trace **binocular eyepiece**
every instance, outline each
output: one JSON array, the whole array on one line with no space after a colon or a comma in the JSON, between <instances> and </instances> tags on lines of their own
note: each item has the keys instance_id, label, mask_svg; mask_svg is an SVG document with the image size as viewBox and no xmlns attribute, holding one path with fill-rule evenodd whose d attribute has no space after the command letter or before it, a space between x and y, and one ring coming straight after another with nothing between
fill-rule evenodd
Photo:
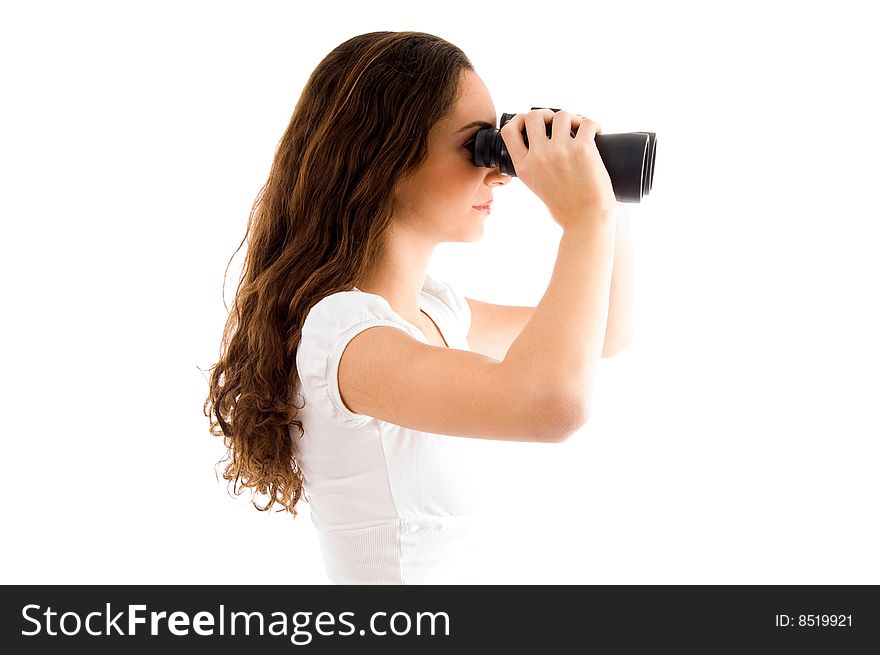
<instances>
[{"instance_id":1,"label":"binocular eyepiece","mask_svg":"<svg viewBox=\"0 0 880 655\"><path fill-rule=\"evenodd\" d=\"M652 186L656 147L656 134L651 132L632 132L613 134L599 134L595 136L596 146L609 175L617 200L621 202L639 203L642 197L649 194ZM499 129L483 128L476 133L473 143L472 152L474 166L497 168L506 175L517 176L505 143L500 134L500 130L515 114L505 113L501 116ZM552 133L552 123L546 123L546 132L548 139ZM526 146L529 145L525 127L521 132ZM576 133L577 127L571 131L572 138ZM561 110L550 108L554 113ZM531 110L543 108L533 106Z\"/></svg>"}]
</instances>

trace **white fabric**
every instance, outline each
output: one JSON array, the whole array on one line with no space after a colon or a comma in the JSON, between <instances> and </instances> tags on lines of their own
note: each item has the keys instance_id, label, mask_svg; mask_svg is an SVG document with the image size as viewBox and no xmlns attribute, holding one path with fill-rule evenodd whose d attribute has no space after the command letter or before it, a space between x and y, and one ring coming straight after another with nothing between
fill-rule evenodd
<instances>
[{"instance_id":1,"label":"white fabric","mask_svg":"<svg viewBox=\"0 0 880 655\"><path fill-rule=\"evenodd\" d=\"M297 413L305 434L293 442L298 463L304 475L305 494L318 535L328 578L338 584L439 584L455 582L467 555L471 524L480 502L478 458L484 447L478 439L421 432L352 412L343 404L339 391L337 373L343 350L353 337L369 327L383 325L403 330L423 343L429 343L421 331L398 315L383 297L354 289L329 295L314 305L304 321L296 357L300 390L306 405ZM469 351L466 337L472 317L466 301L454 288L428 275L420 297L420 308L432 318L450 347Z\"/></svg>"}]
</instances>

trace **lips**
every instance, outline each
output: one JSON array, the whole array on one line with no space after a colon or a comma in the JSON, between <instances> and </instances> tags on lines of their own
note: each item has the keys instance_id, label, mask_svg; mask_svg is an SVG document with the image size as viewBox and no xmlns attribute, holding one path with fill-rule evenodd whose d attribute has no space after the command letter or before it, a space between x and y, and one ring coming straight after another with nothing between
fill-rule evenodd
<instances>
[{"instance_id":1,"label":"lips","mask_svg":"<svg viewBox=\"0 0 880 655\"><path fill-rule=\"evenodd\" d=\"M479 209L486 209L490 207L493 202L493 200L491 200L486 203L482 205L474 206L474 208Z\"/></svg>"}]
</instances>

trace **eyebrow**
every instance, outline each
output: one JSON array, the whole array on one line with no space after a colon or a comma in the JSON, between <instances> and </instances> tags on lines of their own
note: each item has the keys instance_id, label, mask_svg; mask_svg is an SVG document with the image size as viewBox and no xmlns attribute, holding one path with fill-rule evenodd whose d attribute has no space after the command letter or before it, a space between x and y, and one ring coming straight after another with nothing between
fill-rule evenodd
<instances>
[{"instance_id":1,"label":"eyebrow","mask_svg":"<svg viewBox=\"0 0 880 655\"><path fill-rule=\"evenodd\" d=\"M457 130L456 134L460 133L468 129L475 127L494 128L495 123L490 123L482 120L478 120L472 122Z\"/></svg>"}]
</instances>

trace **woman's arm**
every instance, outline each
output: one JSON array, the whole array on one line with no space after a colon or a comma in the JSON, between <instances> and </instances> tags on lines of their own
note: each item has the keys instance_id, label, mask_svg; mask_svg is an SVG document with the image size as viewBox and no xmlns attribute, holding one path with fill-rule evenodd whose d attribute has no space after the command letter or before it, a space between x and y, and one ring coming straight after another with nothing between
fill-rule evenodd
<instances>
[{"instance_id":1,"label":"woman's arm","mask_svg":"<svg viewBox=\"0 0 880 655\"><path fill-rule=\"evenodd\" d=\"M619 202L617 216L614 256L607 323L603 348L602 357L609 357L619 352L632 342L634 329L634 254L630 215L628 210Z\"/></svg>"},{"instance_id":2,"label":"woman's arm","mask_svg":"<svg viewBox=\"0 0 880 655\"><path fill-rule=\"evenodd\" d=\"M535 308L524 306L510 306L494 304L466 298L471 311L471 323L467 338L471 350L499 361L503 360L510 346L531 318Z\"/></svg>"},{"instance_id":3,"label":"woman's arm","mask_svg":"<svg viewBox=\"0 0 880 655\"><path fill-rule=\"evenodd\" d=\"M614 257L606 331L601 358L612 357L630 344L633 338L634 260L630 217L627 210L619 206L617 216ZM510 346L531 318L535 307L499 305L466 298L471 311L472 319L467 337L471 350L500 361L504 358Z\"/></svg>"}]
</instances>

